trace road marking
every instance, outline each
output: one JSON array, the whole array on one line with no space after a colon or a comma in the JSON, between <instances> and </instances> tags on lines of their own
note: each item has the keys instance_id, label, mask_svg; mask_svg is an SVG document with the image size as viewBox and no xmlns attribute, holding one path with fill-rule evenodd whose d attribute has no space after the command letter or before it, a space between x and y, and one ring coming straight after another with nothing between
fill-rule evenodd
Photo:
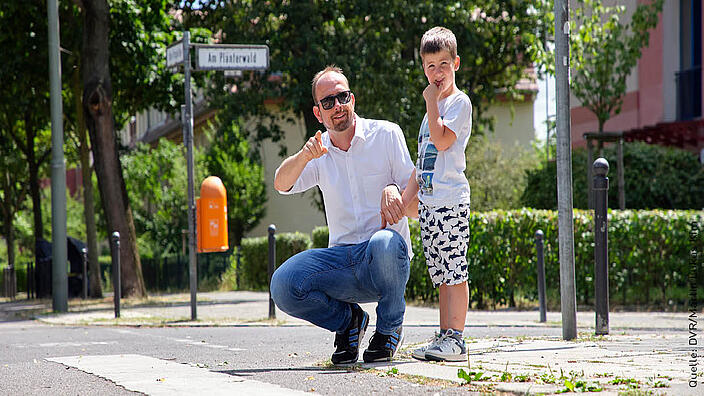
<instances>
[{"instance_id":1,"label":"road marking","mask_svg":"<svg viewBox=\"0 0 704 396\"><path fill-rule=\"evenodd\" d=\"M116 341L95 341L93 342L55 342L36 344L13 344L12 346L19 348L51 348L74 347L90 346L103 345L113 345L119 343Z\"/></svg>"},{"instance_id":2,"label":"road marking","mask_svg":"<svg viewBox=\"0 0 704 396\"><path fill-rule=\"evenodd\" d=\"M216 349L223 349L234 352L245 351L245 349L233 347L229 347L225 345L211 344L204 341L196 341L192 339L188 338L178 338L166 336L149 334L144 334L140 333L140 335L144 335L159 338L165 339L176 342L183 343L190 345L198 346ZM123 334L135 334L137 333L127 330L121 329L117 331Z\"/></svg>"},{"instance_id":3,"label":"road marking","mask_svg":"<svg viewBox=\"0 0 704 396\"><path fill-rule=\"evenodd\" d=\"M210 371L204 368L193 367L188 365L135 354L123 355L75 356L48 358L46 360L62 364L109 380L132 391L140 392L151 395L190 395L194 394L223 395L302 395L306 392L284 388L280 386L252 380L246 380L233 375Z\"/></svg>"}]
</instances>

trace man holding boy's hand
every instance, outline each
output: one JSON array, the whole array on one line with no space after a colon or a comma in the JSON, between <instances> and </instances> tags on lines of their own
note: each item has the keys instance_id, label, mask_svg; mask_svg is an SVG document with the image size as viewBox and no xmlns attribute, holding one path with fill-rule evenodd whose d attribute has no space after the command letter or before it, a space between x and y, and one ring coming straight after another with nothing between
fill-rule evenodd
<instances>
[{"instance_id":1,"label":"man holding boy's hand","mask_svg":"<svg viewBox=\"0 0 704 396\"><path fill-rule=\"evenodd\" d=\"M276 172L274 186L282 195L302 192L317 185L322 190L329 232L329 248L306 250L290 258L275 271L271 283L272 297L279 308L289 314L334 332L336 349L331 360L335 365L352 364L358 360L359 346L369 323L369 316L358 304L378 301L376 330L363 356L365 362L390 361L403 342L404 295L412 254L407 220L399 210L401 199L399 185L405 186L414 168L401 129L392 122L360 118L354 111L355 98L341 69L330 66L315 75L312 85L314 104L313 113L326 129L324 133L318 132L308 140L300 151L284 160ZM385 221L390 225L382 230L379 226Z\"/></svg>"}]
</instances>

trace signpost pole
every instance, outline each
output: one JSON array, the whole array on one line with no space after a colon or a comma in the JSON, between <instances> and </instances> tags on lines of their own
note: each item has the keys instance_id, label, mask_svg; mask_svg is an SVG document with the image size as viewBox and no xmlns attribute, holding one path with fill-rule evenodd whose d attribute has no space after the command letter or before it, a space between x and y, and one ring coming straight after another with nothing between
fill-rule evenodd
<instances>
[{"instance_id":1,"label":"signpost pole","mask_svg":"<svg viewBox=\"0 0 704 396\"><path fill-rule=\"evenodd\" d=\"M65 199L66 184L65 161L63 147L63 115L61 93L61 68L58 2L54 0L47 1L48 17L49 55L50 99L52 150L51 166L52 218L52 306L54 312L68 312L67 240L66 236L67 230L66 197Z\"/></svg>"},{"instance_id":2,"label":"signpost pole","mask_svg":"<svg viewBox=\"0 0 704 396\"><path fill-rule=\"evenodd\" d=\"M190 31L184 31L182 42L172 44L167 50L167 67L177 67L183 64L185 98L181 111L183 131L183 138L187 153L188 203L188 235L189 257L189 278L191 298L191 320L197 320L197 306L196 302L197 288L196 240L196 207L194 193L193 124L193 115L191 85L191 68L190 49L192 45L196 50L196 66L194 70L266 70L269 65L269 48L264 45L232 45L226 44L212 45L200 44L190 45Z\"/></svg>"},{"instance_id":3,"label":"signpost pole","mask_svg":"<svg viewBox=\"0 0 704 396\"><path fill-rule=\"evenodd\" d=\"M556 114L557 154L558 229L559 254L560 270L560 287L563 339L570 340L577 338L575 268L573 213L572 180L570 121L569 48L570 43L569 0L556 0L555 2L556 88L557 110Z\"/></svg>"},{"instance_id":4,"label":"signpost pole","mask_svg":"<svg viewBox=\"0 0 704 396\"><path fill-rule=\"evenodd\" d=\"M191 300L191 320L197 320L197 274L195 237L195 210L194 187L194 169L193 146L193 117L191 87L190 82L191 78L190 59L190 31L185 31L183 37L183 56L185 103L184 116L182 122L184 130L184 143L186 144L187 152L188 201L189 257L189 277Z\"/></svg>"}]
</instances>

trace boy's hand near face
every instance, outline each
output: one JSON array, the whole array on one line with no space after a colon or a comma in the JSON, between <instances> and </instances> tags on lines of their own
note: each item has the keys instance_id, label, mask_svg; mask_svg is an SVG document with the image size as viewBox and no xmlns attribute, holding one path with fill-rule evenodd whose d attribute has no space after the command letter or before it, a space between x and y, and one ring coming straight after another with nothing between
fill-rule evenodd
<instances>
[{"instance_id":1,"label":"boy's hand near face","mask_svg":"<svg viewBox=\"0 0 704 396\"><path fill-rule=\"evenodd\" d=\"M435 83L431 83L423 90L423 96L427 104L428 103L437 103L440 94L442 89L442 86Z\"/></svg>"}]
</instances>

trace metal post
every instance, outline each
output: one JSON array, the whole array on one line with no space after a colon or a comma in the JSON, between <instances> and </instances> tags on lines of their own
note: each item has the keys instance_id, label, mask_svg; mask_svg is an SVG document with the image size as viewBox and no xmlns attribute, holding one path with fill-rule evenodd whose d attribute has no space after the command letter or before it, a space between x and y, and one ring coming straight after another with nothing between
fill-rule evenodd
<instances>
[{"instance_id":1,"label":"metal post","mask_svg":"<svg viewBox=\"0 0 704 396\"><path fill-rule=\"evenodd\" d=\"M32 298L34 291L34 267L33 262L29 262L27 266L26 284L27 290L27 298L28 300Z\"/></svg>"},{"instance_id":2,"label":"metal post","mask_svg":"<svg viewBox=\"0 0 704 396\"><path fill-rule=\"evenodd\" d=\"M241 275L240 271L241 261L241 257L240 246L236 247L236 286L238 291L240 288L240 279Z\"/></svg>"},{"instance_id":3,"label":"metal post","mask_svg":"<svg viewBox=\"0 0 704 396\"><path fill-rule=\"evenodd\" d=\"M557 110L556 114L557 128L557 159L559 248L561 305L563 338L568 341L577 337L574 241L573 216L571 149L570 115L569 58L570 33L569 16L569 0L555 0L556 86Z\"/></svg>"},{"instance_id":4,"label":"metal post","mask_svg":"<svg viewBox=\"0 0 704 396\"><path fill-rule=\"evenodd\" d=\"M595 199L594 220L594 230L595 246L594 250L595 258L595 300L596 314L595 335L604 335L609 334L608 259L608 222L607 213L609 181L607 175L609 168L608 162L603 158L598 158L593 165L594 176L593 183Z\"/></svg>"},{"instance_id":5,"label":"metal post","mask_svg":"<svg viewBox=\"0 0 704 396\"><path fill-rule=\"evenodd\" d=\"M187 149L188 204L189 250L189 279L191 299L191 320L197 320L197 278L195 220L194 175L193 138L193 121L192 112L191 79L190 42L190 31L184 31L183 38L183 45L184 89L185 93L182 122L184 130L184 143Z\"/></svg>"},{"instance_id":6,"label":"metal post","mask_svg":"<svg viewBox=\"0 0 704 396\"><path fill-rule=\"evenodd\" d=\"M587 181L588 203L588 209L593 209L594 207L593 197L592 182L592 176L593 154L593 143L592 139L587 138Z\"/></svg>"},{"instance_id":7,"label":"metal post","mask_svg":"<svg viewBox=\"0 0 704 396\"><path fill-rule=\"evenodd\" d=\"M83 266L82 270L83 288L83 299L85 300L87 299L88 291L87 265L87 249L83 247L82 252L82 262Z\"/></svg>"},{"instance_id":8,"label":"metal post","mask_svg":"<svg viewBox=\"0 0 704 396\"><path fill-rule=\"evenodd\" d=\"M275 319L276 315L275 306L274 302L271 296L271 280L275 269L276 247L276 238L275 236L276 228L274 224L271 224L268 228L268 232L269 236L268 239L269 252L268 273L269 295L269 319Z\"/></svg>"},{"instance_id":9,"label":"metal post","mask_svg":"<svg viewBox=\"0 0 704 396\"><path fill-rule=\"evenodd\" d=\"M10 298L11 300L15 300L16 292L16 278L14 266L9 266L3 269L4 277L4 291L3 295Z\"/></svg>"},{"instance_id":10,"label":"metal post","mask_svg":"<svg viewBox=\"0 0 704 396\"><path fill-rule=\"evenodd\" d=\"M624 140L622 136L618 141L618 155L617 162L618 172L617 170L618 180L619 206L620 210L625 210L625 192L624 173L623 152Z\"/></svg>"},{"instance_id":11,"label":"metal post","mask_svg":"<svg viewBox=\"0 0 704 396\"><path fill-rule=\"evenodd\" d=\"M539 301L540 317L540 322L542 323L546 322L546 300L545 279L543 239L544 235L543 230L537 230L535 234L537 257L537 268L538 290Z\"/></svg>"},{"instance_id":12,"label":"metal post","mask_svg":"<svg viewBox=\"0 0 704 396\"><path fill-rule=\"evenodd\" d=\"M58 0L49 0L47 4L48 16L50 100L52 139L51 181L52 205L52 294L53 302L52 306L54 312L68 312L68 307L67 241L66 236L66 184L65 165L63 147L63 125L61 79L61 65L59 43L59 25Z\"/></svg>"},{"instance_id":13,"label":"metal post","mask_svg":"<svg viewBox=\"0 0 704 396\"><path fill-rule=\"evenodd\" d=\"M120 236L119 232L115 231L112 235L113 248L112 251L113 280L114 298L114 306L115 318L120 318L120 310L121 288L121 280L120 257Z\"/></svg>"}]
</instances>

